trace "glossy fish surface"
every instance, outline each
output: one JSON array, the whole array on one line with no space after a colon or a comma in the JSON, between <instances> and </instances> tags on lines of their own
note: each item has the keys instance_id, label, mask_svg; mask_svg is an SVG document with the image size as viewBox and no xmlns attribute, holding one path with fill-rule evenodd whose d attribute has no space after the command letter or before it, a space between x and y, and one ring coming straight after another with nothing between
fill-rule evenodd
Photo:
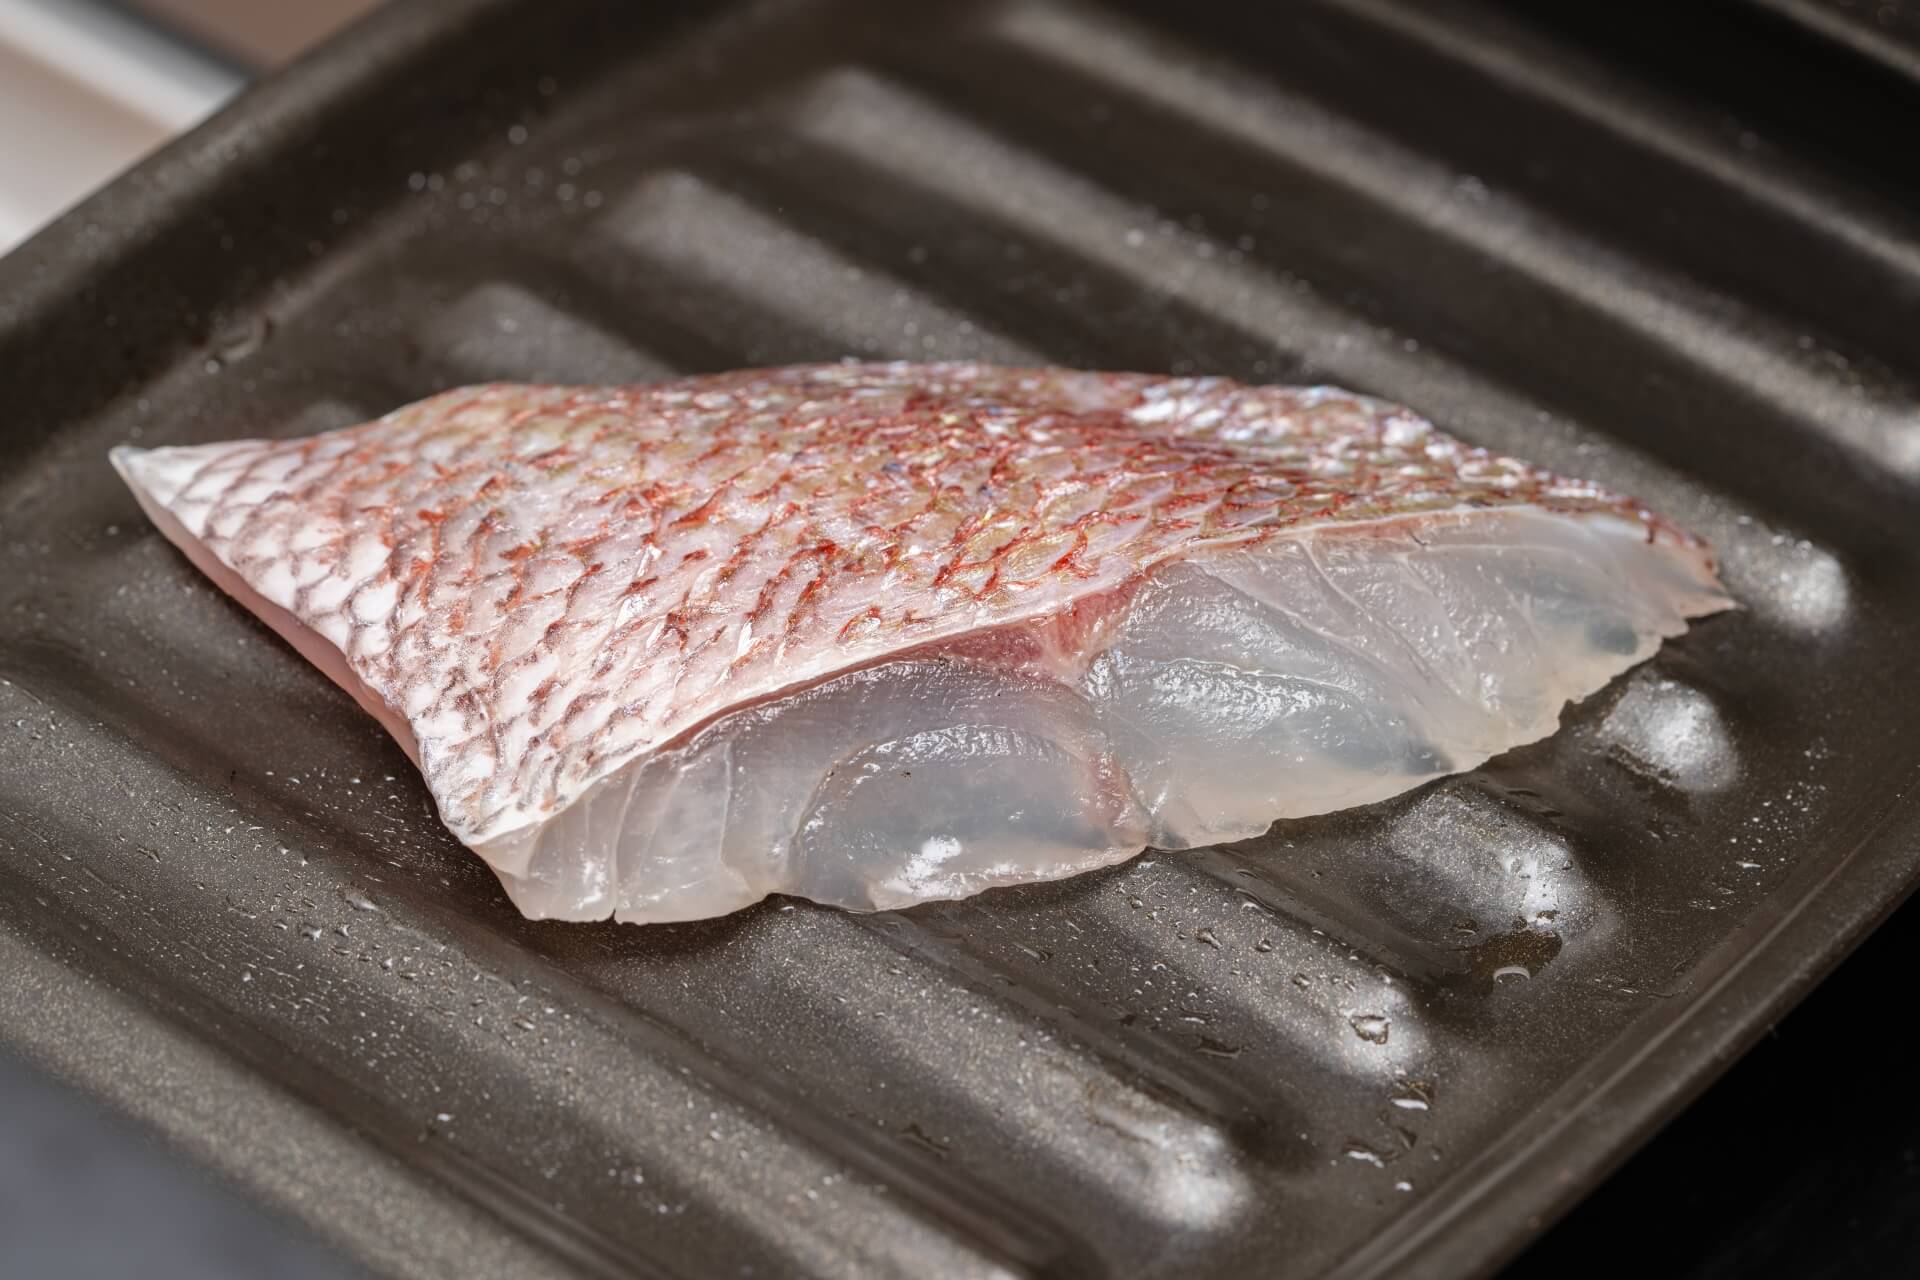
<instances>
[{"instance_id":1,"label":"glossy fish surface","mask_svg":"<svg viewBox=\"0 0 1920 1280\"><path fill-rule=\"evenodd\" d=\"M732 373L636 387L489 385L449 391L362 425L307 438L114 451L114 462L154 521L199 567L358 698L416 758L448 829L490 863L528 915L660 922L723 914L780 891L861 910L892 907L1082 872L1138 853L1249 837L1274 821L1376 801L1554 731L1565 703L1590 694L1701 616L1729 606L1706 547L1629 499L1460 443L1405 409L1335 389L1248 386L1227 380L982 366L848 363Z\"/></svg>"}]
</instances>

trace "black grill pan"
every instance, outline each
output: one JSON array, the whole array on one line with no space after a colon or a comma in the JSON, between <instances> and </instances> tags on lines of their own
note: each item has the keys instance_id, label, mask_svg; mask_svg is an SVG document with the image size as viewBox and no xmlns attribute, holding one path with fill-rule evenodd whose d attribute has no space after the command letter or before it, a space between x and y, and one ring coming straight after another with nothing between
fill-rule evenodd
<instances>
[{"instance_id":1,"label":"black grill pan","mask_svg":"<svg viewBox=\"0 0 1920 1280\"><path fill-rule=\"evenodd\" d=\"M1639 9L1368 0L1095 8L1041 3L894 5L845 0L679 7L562 0L424 0L389 8L108 187L0 265L0 1025L7 1042L136 1113L386 1273L457 1276L1456 1276L1488 1273L1705 1085L1907 893L1920 873L1920 740L1911 663L1920 635L1920 172L1895 141L1920 129L1913 28L1806 0ZM1341 383L1415 405L1468 438L1636 493L1717 543L1742 611L1712 619L1568 715L1559 736L1383 806L1277 827L1264 839L891 916L856 917L778 901L721 921L652 929L525 923L440 827L401 752L320 675L204 582L143 521L104 461L109 446L309 432L354 421L451 384L497 377L605 381L844 355L990 358Z\"/></svg>"}]
</instances>

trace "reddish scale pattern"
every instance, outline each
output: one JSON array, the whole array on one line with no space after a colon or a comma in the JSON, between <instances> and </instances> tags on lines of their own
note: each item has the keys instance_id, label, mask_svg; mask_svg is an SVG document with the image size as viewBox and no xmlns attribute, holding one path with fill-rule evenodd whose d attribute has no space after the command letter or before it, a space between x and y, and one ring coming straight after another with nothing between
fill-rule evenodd
<instances>
[{"instance_id":1,"label":"reddish scale pattern","mask_svg":"<svg viewBox=\"0 0 1920 1280\"><path fill-rule=\"evenodd\" d=\"M1304 526L1371 521L1472 507L1532 504L1555 511L1611 514L1643 524L1650 539L1691 541L1631 501L1450 439L1408 410L1331 388L1250 387L1229 380L977 366L849 363L724 374L647 386L593 388L493 385L450 391L357 427L291 442L249 441L151 452L140 464L147 493L253 589L340 648L354 674L408 726L446 823L472 845L548 818L601 777L728 709L909 649L968 636L967 651L1015 654L1037 648L1065 662L1150 565L1213 545L1269 538Z\"/></svg>"}]
</instances>

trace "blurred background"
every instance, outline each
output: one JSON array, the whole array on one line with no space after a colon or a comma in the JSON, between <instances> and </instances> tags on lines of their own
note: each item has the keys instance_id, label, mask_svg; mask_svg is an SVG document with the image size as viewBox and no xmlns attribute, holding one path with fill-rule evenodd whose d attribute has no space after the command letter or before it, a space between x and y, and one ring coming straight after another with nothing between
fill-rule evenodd
<instances>
[{"instance_id":1,"label":"blurred background","mask_svg":"<svg viewBox=\"0 0 1920 1280\"><path fill-rule=\"evenodd\" d=\"M149 150L204 117L254 75L275 68L381 0L0 0L0 252L4 252L52 217Z\"/></svg>"}]
</instances>

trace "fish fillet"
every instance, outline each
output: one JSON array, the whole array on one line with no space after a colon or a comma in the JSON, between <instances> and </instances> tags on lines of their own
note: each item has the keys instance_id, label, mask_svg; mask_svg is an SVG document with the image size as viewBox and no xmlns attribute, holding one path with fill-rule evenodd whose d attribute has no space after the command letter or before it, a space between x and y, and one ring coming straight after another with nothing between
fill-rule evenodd
<instances>
[{"instance_id":1,"label":"fish fillet","mask_svg":"<svg viewBox=\"0 0 1920 1280\"><path fill-rule=\"evenodd\" d=\"M1700 616L1729 606L1705 545L1627 498L1462 444L1405 409L1335 389L1244 386L1232 381L983 366L850 363L734 373L631 387L480 386L447 392L359 426L307 438L114 451L112 460L163 534L385 723L420 767L448 829L490 864L521 911L536 917L665 921L722 915L777 891L857 909L889 908L1095 869L1139 852L1248 838L1275 821L1382 799L1553 732L1566 702L1590 694Z\"/></svg>"}]
</instances>

